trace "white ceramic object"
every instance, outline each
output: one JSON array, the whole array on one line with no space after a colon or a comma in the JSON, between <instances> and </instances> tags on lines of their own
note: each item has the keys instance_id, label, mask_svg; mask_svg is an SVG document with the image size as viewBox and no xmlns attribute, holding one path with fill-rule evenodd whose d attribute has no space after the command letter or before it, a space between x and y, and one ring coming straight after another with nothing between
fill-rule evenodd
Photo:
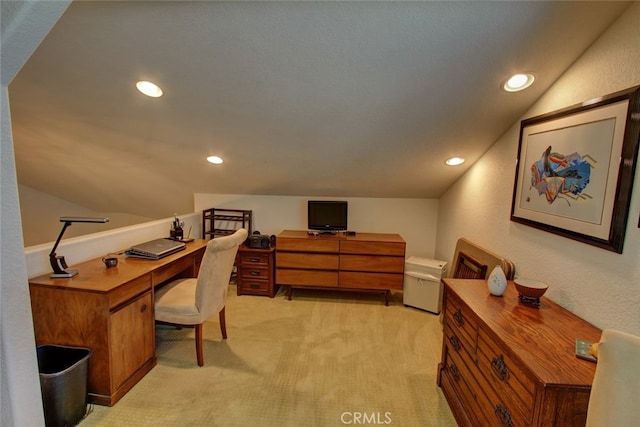
<instances>
[{"instance_id":1,"label":"white ceramic object","mask_svg":"<svg viewBox=\"0 0 640 427\"><path fill-rule=\"evenodd\" d=\"M502 269L499 265L494 268L487 279L487 283L490 294L496 296L502 296L506 289L507 285L507 281L506 276Z\"/></svg>"}]
</instances>

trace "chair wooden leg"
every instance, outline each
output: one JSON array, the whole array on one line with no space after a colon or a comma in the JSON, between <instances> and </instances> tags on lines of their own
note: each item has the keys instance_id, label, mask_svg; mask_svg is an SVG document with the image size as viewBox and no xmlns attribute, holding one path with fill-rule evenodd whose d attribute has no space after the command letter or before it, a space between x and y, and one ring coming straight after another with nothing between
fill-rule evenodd
<instances>
[{"instance_id":1,"label":"chair wooden leg","mask_svg":"<svg viewBox=\"0 0 640 427\"><path fill-rule=\"evenodd\" d=\"M225 307L223 307L221 311L219 313L219 318L221 331L223 339L227 339L226 323L225 314Z\"/></svg>"},{"instance_id":2,"label":"chair wooden leg","mask_svg":"<svg viewBox=\"0 0 640 427\"><path fill-rule=\"evenodd\" d=\"M203 337L202 330L203 324L195 325L195 334L196 348L197 360L198 366L204 366L203 355Z\"/></svg>"}]
</instances>

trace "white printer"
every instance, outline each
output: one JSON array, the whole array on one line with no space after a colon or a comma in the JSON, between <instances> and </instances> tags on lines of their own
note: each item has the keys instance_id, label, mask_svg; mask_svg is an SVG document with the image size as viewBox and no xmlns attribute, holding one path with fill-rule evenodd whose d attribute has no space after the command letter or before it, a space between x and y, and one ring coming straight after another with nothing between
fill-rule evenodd
<instances>
[{"instance_id":1,"label":"white printer","mask_svg":"<svg viewBox=\"0 0 640 427\"><path fill-rule=\"evenodd\" d=\"M404 305L422 309L437 314L441 312L442 298L442 285L440 281L442 277L445 277L447 269L447 263L443 261L415 256L411 256L405 262L403 301Z\"/></svg>"}]
</instances>

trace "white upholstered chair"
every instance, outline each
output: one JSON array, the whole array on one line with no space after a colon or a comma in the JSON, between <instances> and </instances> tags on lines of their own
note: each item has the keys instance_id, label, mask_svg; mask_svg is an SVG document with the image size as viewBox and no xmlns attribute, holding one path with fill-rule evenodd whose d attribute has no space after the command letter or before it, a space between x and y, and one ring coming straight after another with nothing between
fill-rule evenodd
<instances>
[{"instance_id":1,"label":"white upholstered chair","mask_svg":"<svg viewBox=\"0 0 640 427\"><path fill-rule=\"evenodd\" d=\"M156 321L178 325L195 325L197 363L203 367L203 347L202 324L218 312L222 337L226 339L225 307L229 282L238 248L246 239L248 233L246 229L239 229L231 235L212 239L207 245L202 261L197 278L177 279L162 287L155 292L155 317Z\"/></svg>"},{"instance_id":2,"label":"white upholstered chair","mask_svg":"<svg viewBox=\"0 0 640 427\"><path fill-rule=\"evenodd\" d=\"M593 384L589 400L586 426L591 427L611 426L622 427L631 427L640 426L640 337L609 329L603 331L601 339L598 345L598 360Z\"/></svg>"}]
</instances>

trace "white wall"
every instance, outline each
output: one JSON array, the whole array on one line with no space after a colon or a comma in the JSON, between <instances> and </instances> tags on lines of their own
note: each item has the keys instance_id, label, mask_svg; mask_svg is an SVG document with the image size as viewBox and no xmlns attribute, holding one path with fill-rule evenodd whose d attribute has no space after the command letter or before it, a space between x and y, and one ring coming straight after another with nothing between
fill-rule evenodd
<instances>
[{"instance_id":1,"label":"white wall","mask_svg":"<svg viewBox=\"0 0 640 427\"><path fill-rule=\"evenodd\" d=\"M126 213L110 212L98 212L45 193L24 185L19 185L20 208L23 231L23 242L25 247L32 246L56 240L62 226L58 218L64 216L89 217L107 217L111 220L105 224L97 224L89 223L68 227L65 233L64 238L74 237L104 231L152 221L158 218L143 217ZM46 216L42 212L42 206L46 206Z\"/></svg>"},{"instance_id":2,"label":"white wall","mask_svg":"<svg viewBox=\"0 0 640 427\"><path fill-rule=\"evenodd\" d=\"M623 254L618 254L509 221L520 125L519 120L440 200L436 257L451 259L457 238L464 236L512 260L516 265L516 274L521 277L532 277L547 282L550 286L546 296L602 329L613 328L640 335L640 230L638 226L640 211L640 167L637 167ZM550 89L522 118L529 118L640 84L640 3L634 3L625 13Z\"/></svg>"},{"instance_id":3,"label":"white wall","mask_svg":"<svg viewBox=\"0 0 640 427\"><path fill-rule=\"evenodd\" d=\"M38 426L44 423L31 311L25 262L23 252L19 202L11 126L9 100L7 87L19 69L69 5L70 1L42 2L2 2L0 6L1 29L0 68L1 81L0 98L0 285L0 426Z\"/></svg>"},{"instance_id":4,"label":"white wall","mask_svg":"<svg viewBox=\"0 0 640 427\"><path fill-rule=\"evenodd\" d=\"M311 199L316 200L348 200L348 223L349 229L357 232L394 233L400 234L407 243L406 251L407 257L414 255L426 257L433 257L435 249L438 201L433 199L405 199L308 197L300 196L264 196L209 194L196 194L194 200L195 211L211 208L219 208L252 210L253 219L253 229L268 235L277 234L283 230L307 230L307 201Z\"/></svg>"}]
</instances>

